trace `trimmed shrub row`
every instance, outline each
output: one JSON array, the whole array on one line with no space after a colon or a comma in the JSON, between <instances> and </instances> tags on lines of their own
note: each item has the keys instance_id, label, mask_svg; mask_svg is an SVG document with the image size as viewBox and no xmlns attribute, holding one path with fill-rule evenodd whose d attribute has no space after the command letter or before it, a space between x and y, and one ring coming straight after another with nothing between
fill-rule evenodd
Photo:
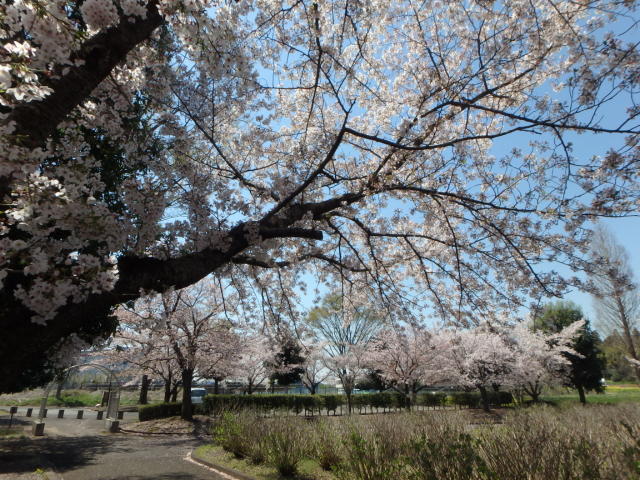
<instances>
[{"instance_id":1,"label":"trimmed shrub row","mask_svg":"<svg viewBox=\"0 0 640 480\"><path fill-rule=\"evenodd\" d=\"M175 416L180 416L181 414L182 402L171 402L169 403L163 403L140 406L138 410L139 417L139 421L144 421ZM192 414L199 414L203 412L199 405L192 405Z\"/></svg>"},{"instance_id":2,"label":"trimmed shrub row","mask_svg":"<svg viewBox=\"0 0 640 480\"><path fill-rule=\"evenodd\" d=\"M242 395L219 394L204 396L203 409L205 414L217 414L223 411L249 409L267 411L283 410L297 413L306 412L312 413L324 411L335 413L337 409L347 403L345 395L296 395L264 394ZM473 392L459 392L448 394L439 392L418 395L416 401L417 406L434 407L449 405L470 408L481 408L481 398L479 393ZM358 394L352 396L352 407L360 411L373 408L384 410L402 408L406 406L406 400L404 396L395 392L384 392L380 393ZM489 401L492 406L502 406L510 404L514 401L510 392L489 392Z\"/></svg>"}]
</instances>

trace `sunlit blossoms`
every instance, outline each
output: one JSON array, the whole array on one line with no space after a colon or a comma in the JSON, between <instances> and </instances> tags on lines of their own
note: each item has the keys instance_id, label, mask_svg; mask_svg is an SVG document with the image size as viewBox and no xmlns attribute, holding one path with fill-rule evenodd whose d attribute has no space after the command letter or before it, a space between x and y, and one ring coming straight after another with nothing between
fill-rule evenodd
<instances>
[{"instance_id":1,"label":"sunlit blossoms","mask_svg":"<svg viewBox=\"0 0 640 480\"><path fill-rule=\"evenodd\" d=\"M549 265L558 260L576 271L585 268L589 221L599 215L625 215L638 209L636 90L640 79L635 2L512 1L392 2L318 2L167 0L15 0L0 7L0 328L20 338L41 335L44 322L51 332L45 350L73 332L85 341L110 334L108 316L117 306L150 291L161 292L184 288L215 272L224 288L236 288L238 302L251 318L266 317L269 322L296 322L303 308L299 298L336 288L356 306L368 303L391 316L425 312L435 320L466 326L526 306L531 296L558 294L578 280L557 274ZM42 354L28 349L15 361L36 370L42 367ZM9 338L0 342L0 351L8 351Z\"/></svg>"}]
</instances>

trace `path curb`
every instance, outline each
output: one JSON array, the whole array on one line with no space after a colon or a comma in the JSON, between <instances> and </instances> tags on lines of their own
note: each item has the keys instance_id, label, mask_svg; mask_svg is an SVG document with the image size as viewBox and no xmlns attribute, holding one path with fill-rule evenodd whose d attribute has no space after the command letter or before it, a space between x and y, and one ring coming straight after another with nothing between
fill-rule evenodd
<instances>
[{"instance_id":1,"label":"path curb","mask_svg":"<svg viewBox=\"0 0 640 480\"><path fill-rule=\"evenodd\" d=\"M256 480L255 478L237 470L219 465L199 457L195 452L197 451L193 450L190 455L192 460L214 470L216 470L236 479L241 480Z\"/></svg>"}]
</instances>

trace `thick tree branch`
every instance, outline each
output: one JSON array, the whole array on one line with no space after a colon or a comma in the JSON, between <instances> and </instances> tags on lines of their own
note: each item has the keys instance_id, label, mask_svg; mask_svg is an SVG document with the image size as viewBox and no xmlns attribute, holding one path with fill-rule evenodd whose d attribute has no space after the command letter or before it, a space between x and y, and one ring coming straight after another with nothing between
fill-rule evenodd
<instances>
[{"instance_id":1,"label":"thick tree branch","mask_svg":"<svg viewBox=\"0 0 640 480\"><path fill-rule=\"evenodd\" d=\"M121 17L119 24L99 33L87 40L73 58L82 65L72 66L65 75L44 84L54 91L41 101L24 102L15 107L9 115L7 121L15 123L14 135L18 138L21 145L30 148L36 148L43 145L48 137L54 132L58 124L75 108L83 102L88 96L111 72L115 66L124 61L129 52L139 44L149 38L153 31L164 22L157 8L157 0L149 2L146 19L137 18L132 22L126 17Z\"/></svg>"}]
</instances>

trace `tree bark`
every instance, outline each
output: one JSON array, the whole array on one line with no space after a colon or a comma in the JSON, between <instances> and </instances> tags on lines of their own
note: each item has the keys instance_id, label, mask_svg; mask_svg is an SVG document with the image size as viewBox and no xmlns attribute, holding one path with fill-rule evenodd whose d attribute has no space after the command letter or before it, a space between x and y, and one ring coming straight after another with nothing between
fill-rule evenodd
<instances>
[{"instance_id":1,"label":"tree bark","mask_svg":"<svg viewBox=\"0 0 640 480\"><path fill-rule=\"evenodd\" d=\"M579 399L581 404L585 405L586 403L586 398L584 388L580 385L579 385L575 388L577 388L579 395Z\"/></svg>"},{"instance_id":2,"label":"tree bark","mask_svg":"<svg viewBox=\"0 0 640 480\"><path fill-rule=\"evenodd\" d=\"M59 380L57 384L55 396L56 399L61 400L61 394L63 387L63 380Z\"/></svg>"},{"instance_id":3,"label":"tree bark","mask_svg":"<svg viewBox=\"0 0 640 480\"><path fill-rule=\"evenodd\" d=\"M164 387L164 403L166 403L170 402L171 398L171 383L170 381L166 381Z\"/></svg>"},{"instance_id":4,"label":"tree bark","mask_svg":"<svg viewBox=\"0 0 640 480\"><path fill-rule=\"evenodd\" d=\"M185 420L192 420L193 414L193 410L191 398L191 392L193 377L193 369L182 369L182 397L181 418Z\"/></svg>"},{"instance_id":5,"label":"tree bark","mask_svg":"<svg viewBox=\"0 0 640 480\"><path fill-rule=\"evenodd\" d=\"M89 295L82 303L70 303L59 309L57 315L44 326L31 322L32 312L16 299L13 292L20 284L29 283L22 271L11 271L5 279L4 287L0 292L0 331L5 332L0 338L0 392L20 391L27 387L43 384L50 380L50 374L46 373L49 357L45 352L59 344L60 339L76 334L88 343L97 337L104 337L114 332L118 321L111 313L118 304L140 297L140 290L152 290L161 293L172 287L179 289L195 283L217 269L234 261L234 257L249 246L245 233L245 225L241 224L229 230L230 245L225 251L209 248L177 257L164 260L148 257L121 256L118 261L119 279L112 291ZM322 239L322 232L313 230L289 227L309 212L317 219L346 202L351 203L364 197L359 194L345 194L330 200L314 203L292 205L277 216L265 218L259 229L261 238L303 238ZM25 338L30 339L28 347L16 352L11 346L14 342Z\"/></svg>"},{"instance_id":6,"label":"tree bark","mask_svg":"<svg viewBox=\"0 0 640 480\"><path fill-rule=\"evenodd\" d=\"M171 390L171 397L170 401L175 403L176 401L177 403L177 399L179 387L177 384L173 386Z\"/></svg>"},{"instance_id":7,"label":"tree bark","mask_svg":"<svg viewBox=\"0 0 640 480\"><path fill-rule=\"evenodd\" d=\"M132 17L120 17L120 24L100 32L88 39L72 57L78 63L74 66L68 67L65 74L48 81L43 80L46 86L52 88L53 92L40 101L24 102L12 109L7 121L15 121L14 135L23 137L21 145L31 148L35 148L44 145L47 139L55 130L60 122L68 116L72 110L85 101L89 95L111 72L116 66L124 61L129 52L141 43L149 39L154 30L160 26L164 21L157 8L157 0L153 0L148 4L146 18Z\"/></svg>"},{"instance_id":8,"label":"tree bark","mask_svg":"<svg viewBox=\"0 0 640 480\"><path fill-rule=\"evenodd\" d=\"M488 396L486 389L483 385L479 389L481 397L482 405L484 411L489 412L490 408Z\"/></svg>"},{"instance_id":9,"label":"tree bark","mask_svg":"<svg viewBox=\"0 0 640 480\"><path fill-rule=\"evenodd\" d=\"M148 403L148 396L149 380L148 375L144 374L146 375L142 375L141 384L138 403L142 405L144 405Z\"/></svg>"},{"instance_id":10,"label":"tree bark","mask_svg":"<svg viewBox=\"0 0 640 480\"><path fill-rule=\"evenodd\" d=\"M219 380L218 378L214 378L214 394L219 394Z\"/></svg>"}]
</instances>

